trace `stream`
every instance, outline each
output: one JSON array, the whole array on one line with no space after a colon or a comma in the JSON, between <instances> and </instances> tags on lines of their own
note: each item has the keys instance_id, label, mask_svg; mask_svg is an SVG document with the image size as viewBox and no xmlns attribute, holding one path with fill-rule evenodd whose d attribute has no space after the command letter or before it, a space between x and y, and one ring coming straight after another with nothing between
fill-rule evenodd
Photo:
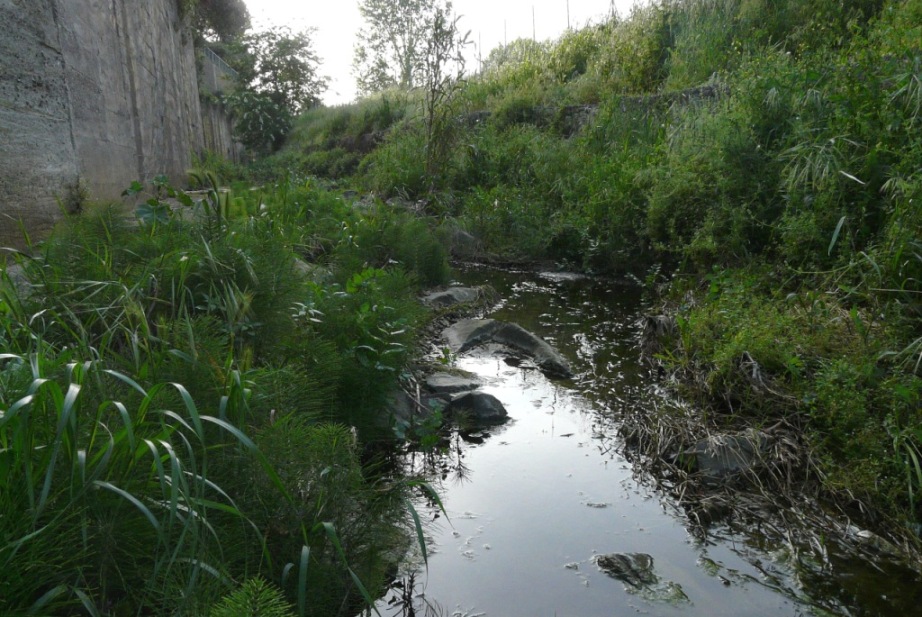
<instances>
[{"instance_id":1,"label":"stream","mask_svg":"<svg viewBox=\"0 0 922 617\"><path fill-rule=\"evenodd\" d=\"M500 399L511 417L505 424L472 435L453 433L448 450L439 457L432 483L440 493L448 518L420 503L420 515L427 520L428 566L417 560L405 567L404 577L412 573L412 590L395 589L377 604L381 615L401 614L505 617L647 615L695 617L789 615L922 615L922 586L914 570L882 559L873 563L830 545L819 560L815 551L768 527L740 522L712 524L706 533L695 532L673 498L656 489L624 456L617 432L619 414L676 404L654 387L646 369L638 363L637 336L642 305L639 289L621 283L566 274L518 272L471 267L458 274L459 282L468 285L491 284L502 299L488 317L515 322L547 340L568 358L577 376L569 380L549 380L539 371L508 364L502 356L476 351L454 358L454 367L477 374L485 383L482 389ZM609 553L642 553L652 557L656 584L634 587L601 571L594 559Z\"/></svg>"}]
</instances>

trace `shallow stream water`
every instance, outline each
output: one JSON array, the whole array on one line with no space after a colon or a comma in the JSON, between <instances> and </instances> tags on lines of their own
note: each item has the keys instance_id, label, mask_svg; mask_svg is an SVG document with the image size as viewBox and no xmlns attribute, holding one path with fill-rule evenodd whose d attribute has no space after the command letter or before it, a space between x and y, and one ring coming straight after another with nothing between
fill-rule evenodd
<instances>
[{"instance_id":1,"label":"shallow stream water","mask_svg":"<svg viewBox=\"0 0 922 617\"><path fill-rule=\"evenodd\" d=\"M440 462L442 473L434 479L449 519L423 507L420 513L427 518L428 567L416 566L413 600L416 615L430 614L501 617L646 615L719 616L808 615L922 615L921 581L910 569L892 564L870 564L829 555L821 564L810 560L794 541L743 525L714 525L705 534L695 533L672 499L642 480L622 454L617 432L619 413L671 404L653 388L646 370L638 364L637 321L641 311L639 290L623 284L556 273L524 273L473 268L458 274L464 284L491 284L503 299L488 316L518 323L554 344L570 361L577 375L572 380L552 381L536 370L508 365L502 356L474 352L455 359L455 367L478 374L487 383L482 389L498 397L511 416L506 424L463 438L457 432ZM593 557L609 553L644 553L652 556L658 583L647 588L635 588L600 571ZM394 592L378 604L383 615L396 613Z\"/></svg>"}]
</instances>

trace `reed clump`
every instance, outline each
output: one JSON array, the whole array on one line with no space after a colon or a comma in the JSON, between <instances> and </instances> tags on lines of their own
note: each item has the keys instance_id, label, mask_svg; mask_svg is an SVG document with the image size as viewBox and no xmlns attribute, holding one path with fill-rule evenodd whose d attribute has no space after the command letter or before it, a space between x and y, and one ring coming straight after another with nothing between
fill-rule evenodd
<instances>
[{"instance_id":1,"label":"reed clump","mask_svg":"<svg viewBox=\"0 0 922 617\"><path fill-rule=\"evenodd\" d=\"M151 187L136 184L127 192L142 198L134 216L126 216L124 206L99 207L62 224L47 241L13 257L0 278L0 601L3 614L226 614L235 605L264 606L280 615L326 615L361 608L384 583L393 558L414 538L406 485L394 477L387 481L363 465L363 443L372 436L381 400L394 385L413 348L415 327L422 316L415 300L420 283L446 277L445 257L425 223L412 227L426 253L414 253L393 228L402 215L382 207L368 217L335 194L301 181L235 194L222 189L213 174L195 174L202 191L186 194L157 179Z\"/></svg>"}]
</instances>

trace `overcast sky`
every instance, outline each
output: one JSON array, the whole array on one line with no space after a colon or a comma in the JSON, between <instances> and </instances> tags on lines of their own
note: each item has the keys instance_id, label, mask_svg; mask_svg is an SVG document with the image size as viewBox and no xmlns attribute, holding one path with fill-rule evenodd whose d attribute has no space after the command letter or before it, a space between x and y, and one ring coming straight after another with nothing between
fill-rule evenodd
<instances>
[{"instance_id":1,"label":"overcast sky","mask_svg":"<svg viewBox=\"0 0 922 617\"><path fill-rule=\"evenodd\" d=\"M462 16L460 24L463 29L471 31L470 39L475 45L480 44L484 58L496 45L522 37L530 38L533 34L532 11L534 11L534 32L537 40L554 39L567 28L569 7L569 25L574 28L604 19L613 8L622 16L627 16L636 0L531 0L454 0L453 5L456 13ZM321 73L331 78L329 91L322 97L327 105L351 102L355 96L355 80L351 72L356 33L363 24L358 9L358 0L328 0L322 3L315 0L246 0L256 28L260 29L274 25L286 25L297 30L316 27L314 38L316 50L323 60ZM476 63L469 63L468 70L476 70ZM476 49L471 49L471 58L476 58Z\"/></svg>"}]
</instances>

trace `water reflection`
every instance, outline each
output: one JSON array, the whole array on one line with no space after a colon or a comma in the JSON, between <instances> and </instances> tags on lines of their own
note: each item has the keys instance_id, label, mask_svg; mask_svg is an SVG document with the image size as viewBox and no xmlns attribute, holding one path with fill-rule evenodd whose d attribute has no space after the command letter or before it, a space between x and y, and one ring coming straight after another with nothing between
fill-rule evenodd
<instances>
[{"instance_id":1,"label":"water reflection","mask_svg":"<svg viewBox=\"0 0 922 617\"><path fill-rule=\"evenodd\" d=\"M729 521L703 497L696 501L676 499L668 479L649 476L625 456L624 444L619 438L620 419L627 413L655 413L660 406L673 404L652 383L637 361L639 294L635 288L570 275L472 271L461 274L467 283L491 282L503 298L489 316L516 322L554 344L570 361L577 375L571 380L552 382L539 373L489 353L459 357L457 367L478 374L487 385L483 389L504 403L511 418L506 424L483 431L450 433L439 455L409 454L408 465L436 479L449 520L430 507L427 531L430 554L428 569L408 567L407 580L378 606L386 614L490 615L495 616L652 614L693 616L802 615L830 614L857 615L913 614L920 601L918 580L906 568L878 568L848 561L833 542L814 547L810 537L793 535L797 503L766 516L766 503L739 501ZM599 554L637 553L651 556L658 585L638 589L600 571L596 564Z\"/></svg>"}]
</instances>

